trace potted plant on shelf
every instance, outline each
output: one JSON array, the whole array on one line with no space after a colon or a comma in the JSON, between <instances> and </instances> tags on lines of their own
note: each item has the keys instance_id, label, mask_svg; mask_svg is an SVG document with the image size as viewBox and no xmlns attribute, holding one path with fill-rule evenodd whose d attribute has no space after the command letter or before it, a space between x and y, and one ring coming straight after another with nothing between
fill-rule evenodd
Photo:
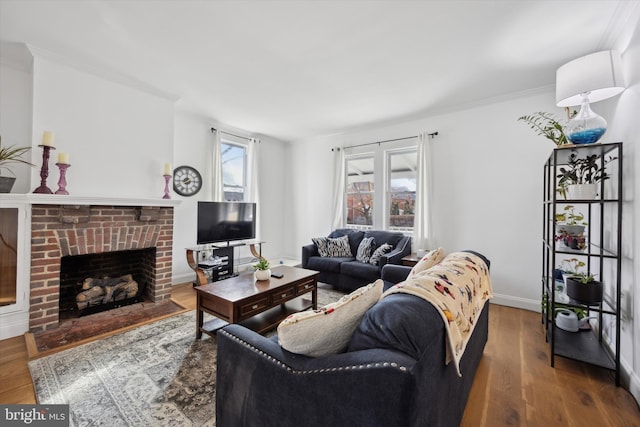
<instances>
[{"instance_id":1,"label":"potted plant on shelf","mask_svg":"<svg viewBox=\"0 0 640 427\"><path fill-rule=\"evenodd\" d=\"M538 134L550 140L559 147L562 146L571 145L563 131L563 126L558 122L553 114L544 112L535 112L534 114L521 116L516 120L525 122Z\"/></svg>"},{"instance_id":2,"label":"potted plant on shelf","mask_svg":"<svg viewBox=\"0 0 640 427\"><path fill-rule=\"evenodd\" d=\"M561 275L564 285L563 294L567 293L566 289L567 287L567 279L572 276L580 274L580 269L586 266L584 262L576 258L572 258L568 259L563 259L558 269Z\"/></svg>"},{"instance_id":3,"label":"potted plant on shelf","mask_svg":"<svg viewBox=\"0 0 640 427\"><path fill-rule=\"evenodd\" d=\"M577 273L567 278L567 295L574 300L583 304L592 305L600 303L603 298L603 283L595 280L595 276L589 273Z\"/></svg>"},{"instance_id":4,"label":"potted plant on shelf","mask_svg":"<svg viewBox=\"0 0 640 427\"><path fill-rule=\"evenodd\" d=\"M576 152L570 154L567 167L561 167L560 172L557 176L558 180L558 192L566 198L573 199L593 200L597 195L597 188L596 184L610 178L606 170L606 165L617 157L610 156L604 159L600 163L598 154L587 155L585 158L579 158Z\"/></svg>"},{"instance_id":5,"label":"potted plant on shelf","mask_svg":"<svg viewBox=\"0 0 640 427\"><path fill-rule=\"evenodd\" d=\"M584 216L581 212L575 213L573 205L568 205L564 207L564 213L558 213L555 215L556 227L556 232L555 241L561 241L565 247L576 250L584 250L586 247L586 239L584 235L585 226L589 224L584 221Z\"/></svg>"},{"instance_id":6,"label":"potted plant on shelf","mask_svg":"<svg viewBox=\"0 0 640 427\"><path fill-rule=\"evenodd\" d=\"M10 168L5 165L12 163L20 163L34 166L33 164L21 158L26 153L32 148L28 146L23 147L7 146L9 147L2 146L1 137L0 138L0 174L5 168L9 173L13 174ZM12 187L15 181L15 177L3 176L0 175L0 193L10 193Z\"/></svg>"},{"instance_id":7,"label":"potted plant on shelf","mask_svg":"<svg viewBox=\"0 0 640 427\"><path fill-rule=\"evenodd\" d=\"M255 275L256 280L260 281L265 280L269 280L271 273L269 262L265 258L261 258L253 267L255 268L254 277Z\"/></svg>"}]
</instances>

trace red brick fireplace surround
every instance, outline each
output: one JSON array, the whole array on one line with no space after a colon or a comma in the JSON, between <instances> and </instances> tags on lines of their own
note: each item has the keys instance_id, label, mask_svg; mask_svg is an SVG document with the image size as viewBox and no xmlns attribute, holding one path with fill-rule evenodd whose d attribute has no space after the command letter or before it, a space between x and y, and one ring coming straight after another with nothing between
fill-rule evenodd
<instances>
[{"instance_id":1,"label":"red brick fireplace surround","mask_svg":"<svg viewBox=\"0 0 640 427\"><path fill-rule=\"evenodd\" d=\"M59 322L59 298L61 260L62 256L92 254L137 249L156 248L155 268L151 271L149 281L145 289L145 299L155 302L169 300L171 290L173 227L173 207L155 206L137 206L69 205L33 204L31 214L31 253L29 331L38 332L57 327Z\"/></svg>"}]
</instances>

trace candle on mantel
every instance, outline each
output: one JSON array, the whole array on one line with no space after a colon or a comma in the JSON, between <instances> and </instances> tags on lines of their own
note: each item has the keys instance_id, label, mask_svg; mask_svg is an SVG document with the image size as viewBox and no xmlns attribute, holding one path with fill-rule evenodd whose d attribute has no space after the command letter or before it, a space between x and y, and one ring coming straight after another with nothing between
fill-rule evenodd
<instances>
[{"instance_id":1,"label":"candle on mantel","mask_svg":"<svg viewBox=\"0 0 640 427\"><path fill-rule=\"evenodd\" d=\"M171 175L171 167L170 163L165 163L164 166L164 175Z\"/></svg>"},{"instance_id":2,"label":"candle on mantel","mask_svg":"<svg viewBox=\"0 0 640 427\"><path fill-rule=\"evenodd\" d=\"M69 154L67 153L59 153L58 155L58 159L57 163L62 164L69 164Z\"/></svg>"},{"instance_id":3,"label":"candle on mantel","mask_svg":"<svg viewBox=\"0 0 640 427\"><path fill-rule=\"evenodd\" d=\"M47 146L53 147L54 145L54 133L50 131L44 131L43 134L42 141L42 145Z\"/></svg>"}]
</instances>

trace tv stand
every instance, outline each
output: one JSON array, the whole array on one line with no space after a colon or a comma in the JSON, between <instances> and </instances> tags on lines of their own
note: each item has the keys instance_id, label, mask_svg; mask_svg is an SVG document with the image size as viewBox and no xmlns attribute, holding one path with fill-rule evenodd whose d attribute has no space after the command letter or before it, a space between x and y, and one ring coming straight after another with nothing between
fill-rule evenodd
<instances>
[{"instance_id":1,"label":"tv stand","mask_svg":"<svg viewBox=\"0 0 640 427\"><path fill-rule=\"evenodd\" d=\"M265 242L258 242L225 242L214 244L200 245L186 249L186 256L188 264L196 274L196 280L193 286L200 286L235 276L235 267L248 264L256 259L261 259L262 244ZM234 262L235 257L234 252L236 247L241 247L243 246L249 246L250 252L255 258L241 258Z\"/></svg>"}]
</instances>

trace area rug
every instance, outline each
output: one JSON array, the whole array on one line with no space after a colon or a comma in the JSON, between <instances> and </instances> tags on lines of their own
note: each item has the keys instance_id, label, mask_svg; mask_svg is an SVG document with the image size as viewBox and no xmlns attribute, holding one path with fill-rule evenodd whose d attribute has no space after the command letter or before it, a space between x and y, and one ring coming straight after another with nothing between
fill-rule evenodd
<instances>
[{"instance_id":1,"label":"area rug","mask_svg":"<svg viewBox=\"0 0 640 427\"><path fill-rule=\"evenodd\" d=\"M28 362L39 404L70 404L70 426L215 426L215 409L216 339L206 335L200 340L195 340L195 310L99 340ZM339 299L344 294L330 289L318 289L318 305L322 306Z\"/></svg>"}]
</instances>

